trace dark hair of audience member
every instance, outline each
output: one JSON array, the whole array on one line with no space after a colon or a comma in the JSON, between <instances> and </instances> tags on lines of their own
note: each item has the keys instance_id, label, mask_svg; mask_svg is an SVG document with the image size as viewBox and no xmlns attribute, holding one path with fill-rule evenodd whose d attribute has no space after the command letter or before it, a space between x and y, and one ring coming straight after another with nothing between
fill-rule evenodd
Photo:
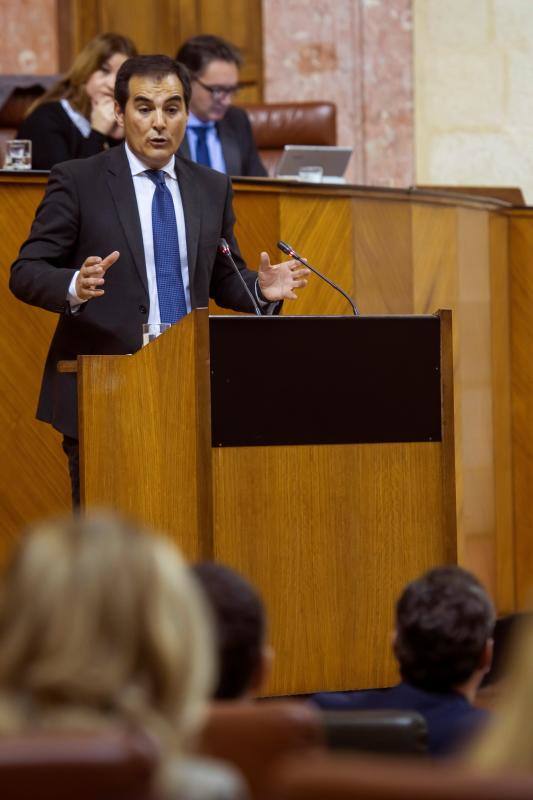
<instances>
[{"instance_id":1,"label":"dark hair of audience member","mask_svg":"<svg viewBox=\"0 0 533 800\"><path fill-rule=\"evenodd\" d=\"M72 107L86 117L90 118L91 106L91 101L85 90L85 85L93 73L102 68L105 63L115 54L123 54L129 58L137 55L137 50L133 42L127 37L114 33L103 33L96 36L79 52L67 74L45 93L28 109L27 116L37 107L44 103L64 99L68 100Z\"/></svg>"},{"instance_id":2,"label":"dark hair of audience member","mask_svg":"<svg viewBox=\"0 0 533 800\"><path fill-rule=\"evenodd\" d=\"M213 35L198 35L187 40L178 50L176 56L177 61L184 63L194 76L201 75L208 65L213 61L224 61L235 64L239 69L242 65L243 61L240 50L226 40Z\"/></svg>"},{"instance_id":3,"label":"dark hair of audience member","mask_svg":"<svg viewBox=\"0 0 533 800\"><path fill-rule=\"evenodd\" d=\"M208 598L214 613L216 636L218 642L220 675L218 684L214 694L215 699L235 699L244 695L258 677L258 673L262 668L263 651L266 634L266 623L264 607L260 595L255 589L243 576L226 566L212 562L204 562L194 565L193 570Z\"/></svg>"},{"instance_id":4,"label":"dark hair of audience member","mask_svg":"<svg viewBox=\"0 0 533 800\"><path fill-rule=\"evenodd\" d=\"M417 687L432 692L448 692L464 683L479 666L487 641L491 636L494 624L494 610L491 601L479 581L470 572L458 567L443 567L431 570L418 579L408 584L397 602L396 611L396 635L394 647L403 680Z\"/></svg>"},{"instance_id":5,"label":"dark hair of audience member","mask_svg":"<svg viewBox=\"0 0 533 800\"><path fill-rule=\"evenodd\" d=\"M135 76L149 77L160 79L172 74L177 76L181 82L183 89L185 106L188 110L191 94L190 76L187 69L184 65L165 55L140 55L129 59L122 64L118 71L115 84L115 99L123 112L129 98L129 80Z\"/></svg>"}]
</instances>

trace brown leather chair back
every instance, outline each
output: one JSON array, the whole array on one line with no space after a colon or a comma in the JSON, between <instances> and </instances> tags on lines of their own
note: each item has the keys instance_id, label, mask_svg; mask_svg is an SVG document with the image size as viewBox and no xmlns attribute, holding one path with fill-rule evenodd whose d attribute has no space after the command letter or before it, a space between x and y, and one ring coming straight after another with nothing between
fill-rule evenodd
<instances>
[{"instance_id":1,"label":"brown leather chair back","mask_svg":"<svg viewBox=\"0 0 533 800\"><path fill-rule=\"evenodd\" d=\"M125 734L121 732L107 732L98 734L76 735L41 733L12 736L0 736L0 797L5 800L155 800L150 790L151 778L157 762L157 750L153 741L142 735Z\"/></svg>"},{"instance_id":2,"label":"brown leather chair back","mask_svg":"<svg viewBox=\"0 0 533 800\"><path fill-rule=\"evenodd\" d=\"M426 755L428 750L427 724L421 714L413 711L361 710L362 711L336 710L334 711L321 711L321 718L324 729L327 747L332 750L345 750L396 755Z\"/></svg>"},{"instance_id":3,"label":"brown leather chair back","mask_svg":"<svg viewBox=\"0 0 533 800\"><path fill-rule=\"evenodd\" d=\"M294 701L241 702L222 702L212 703L198 749L204 754L230 762L243 774L255 799L263 797L267 778L274 762L282 756L298 753L307 753L323 744L323 736L319 713L305 703Z\"/></svg>"},{"instance_id":4,"label":"brown leather chair back","mask_svg":"<svg viewBox=\"0 0 533 800\"><path fill-rule=\"evenodd\" d=\"M336 145L337 141L336 124L336 106L330 102L309 102L305 103L256 104L243 106L249 115L255 140L261 157L270 175L274 175L277 163L286 144L327 146Z\"/></svg>"},{"instance_id":5,"label":"brown leather chair back","mask_svg":"<svg viewBox=\"0 0 533 800\"><path fill-rule=\"evenodd\" d=\"M333 756L319 754L312 760L294 757L279 763L271 778L270 793L271 800L369 800L529 800L533 795L533 774L481 774L453 762L434 763L417 760L402 761L390 758Z\"/></svg>"}]
</instances>

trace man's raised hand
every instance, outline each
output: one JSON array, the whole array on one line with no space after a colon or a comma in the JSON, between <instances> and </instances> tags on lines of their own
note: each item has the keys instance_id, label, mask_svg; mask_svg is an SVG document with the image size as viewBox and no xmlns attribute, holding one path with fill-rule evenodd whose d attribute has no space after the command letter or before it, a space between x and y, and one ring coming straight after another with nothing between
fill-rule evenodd
<instances>
[{"instance_id":1,"label":"man's raised hand","mask_svg":"<svg viewBox=\"0 0 533 800\"><path fill-rule=\"evenodd\" d=\"M301 266L298 261L292 259L272 266L267 252L261 252L260 257L260 264L258 273L259 287L266 300L274 302L286 299L298 299L294 289L306 287L307 283L306 276L310 273L309 269Z\"/></svg>"},{"instance_id":2,"label":"man's raised hand","mask_svg":"<svg viewBox=\"0 0 533 800\"><path fill-rule=\"evenodd\" d=\"M104 294L105 273L110 266L116 262L120 255L119 251L114 251L103 259L97 256L91 256L86 259L80 269L76 281L75 288L76 294L80 299L84 301L99 297Z\"/></svg>"}]
</instances>

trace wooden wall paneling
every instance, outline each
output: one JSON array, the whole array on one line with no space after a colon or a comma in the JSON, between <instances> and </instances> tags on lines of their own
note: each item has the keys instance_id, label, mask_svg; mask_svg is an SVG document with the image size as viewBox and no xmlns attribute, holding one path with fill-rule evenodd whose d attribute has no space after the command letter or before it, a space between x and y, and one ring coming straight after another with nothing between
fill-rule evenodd
<instances>
[{"instance_id":1,"label":"wooden wall paneling","mask_svg":"<svg viewBox=\"0 0 533 800\"><path fill-rule=\"evenodd\" d=\"M511 328L512 376L513 454L514 516L515 544L515 567L517 604L520 609L530 608L533 591L533 504L531 500L533 481L533 272L530 255L533 251L533 211L511 211L509 226Z\"/></svg>"},{"instance_id":2,"label":"wooden wall paneling","mask_svg":"<svg viewBox=\"0 0 533 800\"><path fill-rule=\"evenodd\" d=\"M462 388L459 381L457 366L460 360L461 343L455 314L458 291L456 213L454 208L446 208L425 203L414 203L412 210L411 220L412 232L412 261L414 308L414 313L429 313L438 308L448 308L452 310L454 385L455 474L458 557L460 562L464 564L463 509L463 471L461 447L462 435Z\"/></svg>"},{"instance_id":3,"label":"wooden wall paneling","mask_svg":"<svg viewBox=\"0 0 533 800\"><path fill-rule=\"evenodd\" d=\"M215 529L215 557L243 572L260 588L267 605L271 635L276 657L268 693L281 694L330 689L350 689L389 685L398 678L391 648L394 601L405 582L430 567L450 559L450 544L443 530L441 444L410 444L406 445L362 445L236 448L221 448L213 450ZM324 664L331 670L327 684Z\"/></svg>"},{"instance_id":4,"label":"wooden wall paneling","mask_svg":"<svg viewBox=\"0 0 533 800\"><path fill-rule=\"evenodd\" d=\"M413 288L411 264L411 211L410 204L388 200L370 200L357 197L353 202L353 258L355 277L355 289L361 313L366 314L404 314L413 312Z\"/></svg>"},{"instance_id":5,"label":"wooden wall paneling","mask_svg":"<svg viewBox=\"0 0 533 800\"><path fill-rule=\"evenodd\" d=\"M457 212L458 295L455 313L461 352L457 367L461 393L462 432L461 451L463 470L463 528L465 561L479 576L494 596L496 588L495 561L495 486L492 389L493 389L492 356L489 214L484 211L458 207Z\"/></svg>"},{"instance_id":6,"label":"wooden wall paneling","mask_svg":"<svg viewBox=\"0 0 533 800\"><path fill-rule=\"evenodd\" d=\"M511 343L509 238L508 234L509 220L506 215L493 213L490 220L490 236L491 326L493 418L495 495L495 553L496 575L496 603L501 613L512 612L516 607L514 560L515 543L514 538L512 450L511 369Z\"/></svg>"},{"instance_id":7,"label":"wooden wall paneling","mask_svg":"<svg viewBox=\"0 0 533 800\"><path fill-rule=\"evenodd\" d=\"M58 0L58 18L60 65L62 71L68 69L74 57L87 42L98 33L112 31L131 37L141 53L163 53L174 56L180 44L189 37L202 33L210 33L222 36L237 45L243 51L244 63L240 78L245 85L239 96L240 102L260 102L262 98L262 24L260 0L227 0L223 3L213 0L128 0Z\"/></svg>"},{"instance_id":8,"label":"wooden wall paneling","mask_svg":"<svg viewBox=\"0 0 533 800\"><path fill-rule=\"evenodd\" d=\"M61 448L61 436L49 426L36 420L35 415L42 373L50 341L57 322L57 315L22 303L11 294L8 287L9 269L29 231L29 224L41 199L45 180L32 178L26 179L6 175L0 178L1 201L0 206L0 263L2 267L2 279L0 283L0 296L2 311L0 346L0 381L2 389L2 402L0 406L0 425L2 432L0 443L0 503L1 515L0 560L4 559L23 526L46 515L67 511L70 507L70 492L66 460Z\"/></svg>"},{"instance_id":9,"label":"wooden wall paneling","mask_svg":"<svg viewBox=\"0 0 533 800\"><path fill-rule=\"evenodd\" d=\"M309 193L300 195L283 195L280 200L280 238L287 242L321 272L335 281L350 295L354 295L354 285L352 245L352 200L348 197L324 196L320 194ZM352 313L349 303L337 292L316 276L310 274L307 288L299 293L298 301L284 303L283 314L310 314L335 315Z\"/></svg>"}]
</instances>

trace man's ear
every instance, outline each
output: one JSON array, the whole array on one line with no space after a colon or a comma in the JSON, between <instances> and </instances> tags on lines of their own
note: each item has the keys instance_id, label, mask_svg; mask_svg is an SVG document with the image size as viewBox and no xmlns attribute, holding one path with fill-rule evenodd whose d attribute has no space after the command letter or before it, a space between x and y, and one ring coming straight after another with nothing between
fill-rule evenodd
<instances>
[{"instance_id":1,"label":"man's ear","mask_svg":"<svg viewBox=\"0 0 533 800\"><path fill-rule=\"evenodd\" d=\"M120 107L120 106L116 100L114 102L114 112L116 121L119 126L124 127L124 114Z\"/></svg>"}]
</instances>

